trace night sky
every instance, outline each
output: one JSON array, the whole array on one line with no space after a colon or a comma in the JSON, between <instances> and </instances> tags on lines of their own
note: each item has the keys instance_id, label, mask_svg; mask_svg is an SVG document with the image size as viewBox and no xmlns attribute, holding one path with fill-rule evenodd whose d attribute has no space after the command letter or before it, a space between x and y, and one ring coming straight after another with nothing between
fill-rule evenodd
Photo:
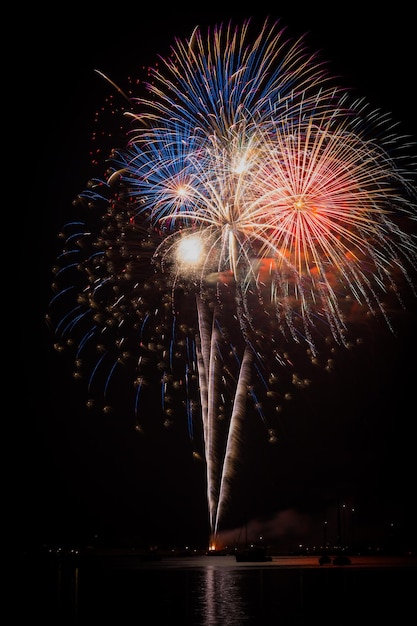
<instances>
[{"instance_id":1,"label":"night sky","mask_svg":"<svg viewBox=\"0 0 417 626\"><path fill-rule=\"evenodd\" d=\"M95 113L110 89L95 72L97 68L118 83L156 61L157 54L166 54L175 36L187 38L195 25L213 25L231 18L236 22L251 16L278 18L294 38L306 33L311 50L320 50L341 84L352 88L400 123L400 131L417 137L414 88L415 60L414 17L406 10L391 14L363 15L347 4L345 14L316 5L309 10L285 9L277 13L276 3L263 3L265 10L251 14L229 10L181 13L155 6L155 17L145 17L140 10L114 7L108 14L91 15L71 5L66 18L36 14L37 27L23 42L27 57L18 72L25 108L20 120L21 180L16 189L16 208L24 217L24 244L21 249L20 302L20 357L18 369L18 392L13 392L13 415L4 417L12 431L4 446L11 445L6 514L19 545L34 546L44 543L89 544L95 542L119 544L205 545L208 538L204 467L191 459L189 444L180 433L156 432L145 438L137 434L128 415L108 415L86 409L84 385L72 378L72 358L53 349L54 337L44 321L51 295L52 267L59 249L57 234L71 212L72 199L84 189L91 173L89 154ZM415 418L416 303L410 298L408 310L392 314L397 332L369 323L363 332L364 344L349 352L340 351L332 380L318 372L311 389L298 396L282 426L278 446L267 446L253 415L248 417L253 428L244 448L230 525L233 530L254 517L260 533L281 538L284 544L317 542L323 519L334 521L336 507L342 503L355 510L355 530L364 541L380 541L394 528L408 546L414 546Z\"/></svg>"}]
</instances>

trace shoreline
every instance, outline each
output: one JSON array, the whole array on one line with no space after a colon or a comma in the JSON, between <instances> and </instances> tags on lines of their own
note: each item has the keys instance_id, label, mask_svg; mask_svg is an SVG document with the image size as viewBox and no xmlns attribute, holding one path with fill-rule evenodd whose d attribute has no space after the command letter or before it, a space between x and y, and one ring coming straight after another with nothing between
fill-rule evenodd
<instances>
[{"instance_id":1,"label":"shoreline","mask_svg":"<svg viewBox=\"0 0 417 626\"><path fill-rule=\"evenodd\" d=\"M253 568L308 569L314 568L321 569L345 570L360 569L410 569L417 568L417 555L412 555L349 555L347 563L340 564L334 563L334 554L328 563L320 564L320 554L310 555L271 555L271 561L238 562L233 554L215 556L199 555L191 555L161 554L151 555L139 552L119 550L104 550L91 553L69 554L34 554L16 555L17 559L21 558L22 565L64 565L77 567L140 568L146 567L159 568L185 568L226 567Z\"/></svg>"}]
</instances>

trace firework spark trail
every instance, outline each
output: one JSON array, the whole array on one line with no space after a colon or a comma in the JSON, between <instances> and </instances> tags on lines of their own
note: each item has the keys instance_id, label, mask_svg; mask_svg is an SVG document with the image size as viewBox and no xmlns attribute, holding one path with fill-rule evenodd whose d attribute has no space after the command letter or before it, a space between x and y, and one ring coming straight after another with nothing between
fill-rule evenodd
<instances>
[{"instance_id":1,"label":"firework spark trail","mask_svg":"<svg viewBox=\"0 0 417 626\"><path fill-rule=\"evenodd\" d=\"M389 119L360 100L350 102L346 92L331 85L323 65L307 52L301 39L291 44L277 25L266 22L252 40L248 21L235 29L230 23L208 31L206 40L198 28L187 41L176 40L169 58L162 60L162 69L151 69L147 97L132 98L132 108L124 117L130 123L124 143L110 153L105 180L95 178L77 200L84 219L67 224L64 233L64 253L57 259L56 280L49 319L62 344L79 344L76 356L77 377L93 362L88 384L91 391L104 380L104 410L110 410L113 379L121 373L133 381L137 430L142 431L139 397L146 393L146 378L159 375L164 424L170 427L174 413L170 396L175 391L183 397L189 436L196 446L193 424L199 406L206 468L209 521L213 536L220 530L231 501L232 482L237 472L247 397L251 398L272 442L276 440L274 421L275 403L286 367L293 385L301 388L309 383L291 369L291 351L305 342L307 359L316 361L329 332L334 343L349 346L349 320L354 305L390 322L385 300L392 293L402 305L400 283L407 283L413 294L417 254L416 237L410 233L416 219L416 190L403 154L407 139L397 136Z\"/></svg>"},{"instance_id":2,"label":"firework spark trail","mask_svg":"<svg viewBox=\"0 0 417 626\"><path fill-rule=\"evenodd\" d=\"M213 320L210 324L204 303L198 297L197 305L199 320L199 332L202 350L202 372L200 369L200 378L205 384L200 387L200 392L204 433L204 445L207 469L207 489L209 505L210 524L212 529L215 521L215 515L217 508L219 476L221 472L219 465L217 449L218 446L216 424L218 400L217 400L220 363L218 359L218 349L219 333L216 327L214 311Z\"/></svg>"},{"instance_id":3,"label":"firework spark trail","mask_svg":"<svg viewBox=\"0 0 417 626\"><path fill-rule=\"evenodd\" d=\"M212 315L212 323L208 322L210 315L204 302L198 297L197 304L199 319L199 332L202 348L200 356L200 392L204 430L207 473L208 494L210 518L210 526L213 530L213 540L216 535L219 522L222 518L222 514L230 503L233 478L237 473L239 450L243 429L248 389L251 379L252 350L247 346L238 369L235 393L233 398L229 424L224 437L220 437L219 428L216 423L219 418L217 414L219 403L219 383L222 373L221 363L222 359L222 354L219 346L221 338L217 327L216 310Z\"/></svg>"},{"instance_id":4,"label":"firework spark trail","mask_svg":"<svg viewBox=\"0 0 417 626\"><path fill-rule=\"evenodd\" d=\"M239 372L239 376L230 419L230 423L220 483L220 489L215 512L216 514L213 526L213 536L216 537L224 513L226 513L231 501L231 491L233 479L238 473L240 444L244 427L244 419L246 410L247 392L251 379L251 366L253 355L252 351L246 346Z\"/></svg>"}]
</instances>

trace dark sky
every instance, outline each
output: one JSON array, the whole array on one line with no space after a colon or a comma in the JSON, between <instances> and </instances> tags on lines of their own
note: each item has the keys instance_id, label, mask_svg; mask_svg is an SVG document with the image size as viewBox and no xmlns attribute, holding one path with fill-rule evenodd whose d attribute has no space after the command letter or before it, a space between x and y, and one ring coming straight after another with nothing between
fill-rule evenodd
<instances>
[{"instance_id":1,"label":"dark sky","mask_svg":"<svg viewBox=\"0 0 417 626\"><path fill-rule=\"evenodd\" d=\"M142 439L133 431L129 420L87 411L81 387L72 379L72 360L52 350L54 339L44 320L50 297L51 269L60 246L56 235L70 213L72 200L84 188L90 175L89 150L95 112L109 90L94 71L98 69L118 82L154 62L158 53L165 54L174 37L187 37L195 25L207 25L254 16L278 18L295 38L305 33L312 50L320 50L341 83L358 90L375 107L391 113L404 132L417 137L414 89L415 53L414 17L406 9L391 13L363 15L349 3L345 14L316 3L311 9L277 11L275 3L261 3L266 9L249 14L226 9L182 13L155 5L155 16L143 16L139 10L115 7L106 14L90 15L72 5L65 17L36 13L37 28L21 42L27 53L18 71L24 103L21 149L24 170L16 199L25 220L20 275L21 344L15 414L7 419L11 423L10 504L11 527L21 533L25 544L45 542L90 542L96 534L103 541L139 541L169 545L204 544L208 533L203 468L190 460L188 446L179 436ZM416 338L416 307L413 301L409 312L400 317L397 337L381 329L371 330L369 347L340 357L340 367L331 385L318 379L315 390L300 398L284 429L279 446L257 452L257 432L247 449L237 487L235 526L246 517L261 517L290 535L310 541L311 521L323 520L342 501L353 507L365 535L381 536L392 523L411 537L415 522L412 500L416 467L413 435Z\"/></svg>"}]
</instances>

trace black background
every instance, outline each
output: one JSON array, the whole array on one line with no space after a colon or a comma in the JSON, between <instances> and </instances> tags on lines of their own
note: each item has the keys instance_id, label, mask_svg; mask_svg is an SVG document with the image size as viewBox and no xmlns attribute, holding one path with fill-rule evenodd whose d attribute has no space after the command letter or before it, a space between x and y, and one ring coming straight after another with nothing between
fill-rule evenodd
<instances>
[{"instance_id":1,"label":"black background","mask_svg":"<svg viewBox=\"0 0 417 626\"><path fill-rule=\"evenodd\" d=\"M166 54L175 37L186 38L197 24L203 27L232 19L237 23L250 16L278 18L294 38L306 33L310 49L320 51L341 84L351 87L400 123L399 131L417 137L415 110L415 42L414 17L404 3L397 3L391 13L362 14L362 4L341 7L316 2L309 8L263 3L253 11L208 5L203 12L155 5L143 9L122 5L94 11L73 4L50 10L38 8L25 16L25 26L16 30L15 41L22 54L14 63L20 98L19 162L12 166L19 172L13 202L25 235L21 246L20 299L20 354L11 414L3 418L12 426L10 438L5 440L8 456L6 516L17 542L27 545L60 542L156 543L168 545L205 544L208 532L203 470L184 453L185 445L164 435L160 440L142 440L127 420L90 413L85 407L83 391L72 377L72 362L53 350L54 339L44 320L51 294L52 266L59 250L58 231L70 213L72 200L85 187L90 175L89 153L94 116L110 89L95 71L99 70L119 83L155 62L157 54ZM272 523L281 512L292 511L287 520L323 519L325 509L343 500L354 506L365 535L376 540L393 523L413 542L415 457L414 434L415 337L416 307L412 302L410 312L399 318L398 336L381 331L373 336L372 351L363 350L356 361L349 355L334 387L319 385L316 397L312 392L296 411L297 417L287 426L283 443L259 458L254 444L247 454L237 503L251 497L234 521L240 523L245 514L261 515ZM300 533L305 542L313 541L308 522Z\"/></svg>"}]
</instances>

